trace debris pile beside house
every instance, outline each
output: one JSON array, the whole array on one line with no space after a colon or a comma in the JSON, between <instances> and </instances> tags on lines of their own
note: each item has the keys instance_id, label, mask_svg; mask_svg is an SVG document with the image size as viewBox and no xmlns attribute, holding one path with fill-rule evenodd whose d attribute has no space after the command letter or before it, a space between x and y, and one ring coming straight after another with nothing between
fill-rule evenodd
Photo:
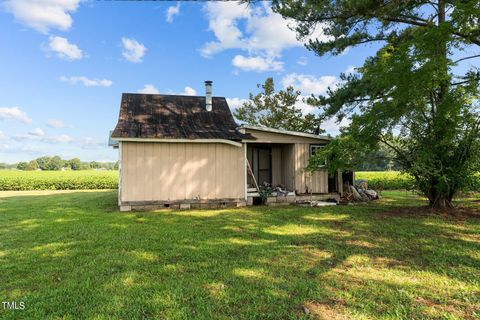
<instances>
[{"instance_id":1,"label":"debris pile beside house","mask_svg":"<svg viewBox=\"0 0 480 320\"><path fill-rule=\"evenodd\" d=\"M355 180L353 185L350 185L347 181L344 185L344 189L343 196L341 200L342 203L363 202L367 202L381 198L379 192L368 188L368 181L364 180Z\"/></svg>"}]
</instances>

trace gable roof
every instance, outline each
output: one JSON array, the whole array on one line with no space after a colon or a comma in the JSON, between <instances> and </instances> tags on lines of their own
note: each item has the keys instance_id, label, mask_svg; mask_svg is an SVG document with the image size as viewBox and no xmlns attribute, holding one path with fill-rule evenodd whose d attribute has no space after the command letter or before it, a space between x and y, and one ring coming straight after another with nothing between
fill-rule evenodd
<instances>
[{"instance_id":1,"label":"gable roof","mask_svg":"<svg viewBox=\"0 0 480 320\"><path fill-rule=\"evenodd\" d=\"M150 94L141 94L123 93L122 97L118 122L111 136L115 138L182 139L219 139L239 141L244 140L255 140L250 134L243 134L237 130L238 125L236 124L224 97L212 97L212 111L206 111L205 96L193 96Z\"/></svg>"}]
</instances>

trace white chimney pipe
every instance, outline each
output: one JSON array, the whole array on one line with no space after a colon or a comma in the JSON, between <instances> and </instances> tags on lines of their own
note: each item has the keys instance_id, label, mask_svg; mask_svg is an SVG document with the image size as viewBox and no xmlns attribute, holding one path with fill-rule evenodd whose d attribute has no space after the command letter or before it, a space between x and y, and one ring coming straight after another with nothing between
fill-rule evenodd
<instances>
[{"instance_id":1,"label":"white chimney pipe","mask_svg":"<svg viewBox=\"0 0 480 320\"><path fill-rule=\"evenodd\" d=\"M211 111L212 109L212 81L205 81L206 97L205 95L206 103L206 109L207 111Z\"/></svg>"}]
</instances>

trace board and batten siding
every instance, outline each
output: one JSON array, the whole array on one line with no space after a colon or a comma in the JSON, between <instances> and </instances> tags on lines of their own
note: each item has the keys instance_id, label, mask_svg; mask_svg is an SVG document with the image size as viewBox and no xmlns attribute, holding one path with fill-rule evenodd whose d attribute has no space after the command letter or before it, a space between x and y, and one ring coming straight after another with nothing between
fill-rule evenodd
<instances>
[{"instance_id":1,"label":"board and batten siding","mask_svg":"<svg viewBox=\"0 0 480 320\"><path fill-rule=\"evenodd\" d=\"M172 143L150 142L121 142L122 146L121 195L121 202L144 201L173 201L186 200L243 199L245 195L245 168L244 149L227 144L217 143Z\"/></svg>"},{"instance_id":2,"label":"board and batten siding","mask_svg":"<svg viewBox=\"0 0 480 320\"><path fill-rule=\"evenodd\" d=\"M310 172L305 171L305 169L308 165L310 154L310 144L306 143L298 143L294 145L294 155L295 177L295 188L298 193L305 193L309 192L316 193L328 193L328 174L327 170L321 170Z\"/></svg>"}]
</instances>

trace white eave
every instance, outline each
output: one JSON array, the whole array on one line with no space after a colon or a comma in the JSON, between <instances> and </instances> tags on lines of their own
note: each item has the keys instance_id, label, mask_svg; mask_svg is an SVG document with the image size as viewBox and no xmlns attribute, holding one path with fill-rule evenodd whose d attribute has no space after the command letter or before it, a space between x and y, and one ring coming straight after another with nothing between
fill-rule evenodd
<instances>
[{"instance_id":1,"label":"white eave","mask_svg":"<svg viewBox=\"0 0 480 320\"><path fill-rule=\"evenodd\" d=\"M171 143L222 143L227 144L238 147L242 147L242 143L240 142L224 139L186 139L164 138L129 138L115 137L114 139L118 141L135 142L148 142Z\"/></svg>"},{"instance_id":2,"label":"white eave","mask_svg":"<svg viewBox=\"0 0 480 320\"><path fill-rule=\"evenodd\" d=\"M332 138L328 136L320 135L313 134L300 132L285 130L266 127L261 127L244 125L239 127L240 131L242 129L247 129L261 131L275 133L288 135L304 137L322 140L332 140Z\"/></svg>"}]
</instances>

